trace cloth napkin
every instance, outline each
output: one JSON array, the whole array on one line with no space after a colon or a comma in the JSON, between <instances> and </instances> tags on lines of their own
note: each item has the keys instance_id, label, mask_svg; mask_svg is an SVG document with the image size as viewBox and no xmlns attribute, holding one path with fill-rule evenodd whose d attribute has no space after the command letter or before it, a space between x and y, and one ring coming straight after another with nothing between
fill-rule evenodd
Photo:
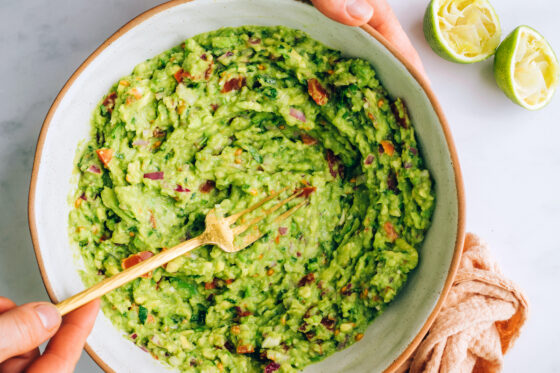
<instances>
[{"instance_id":1,"label":"cloth napkin","mask_svg":"<svg viewBox=\"0 0 560 373\"><path fill-rule=\"evenodd\" d=\"M408 372L413 373L423 372L436 373L498 372L502 369L503 356L512 346L527 318L528 306L525 296L515 284L503 276L495 261L491 257L485 244L476 236L469 233L466 237L460 267L452 287L442 308L427 335L410 358L396 371L400 373Z\"/></svg>"}]
</instances>

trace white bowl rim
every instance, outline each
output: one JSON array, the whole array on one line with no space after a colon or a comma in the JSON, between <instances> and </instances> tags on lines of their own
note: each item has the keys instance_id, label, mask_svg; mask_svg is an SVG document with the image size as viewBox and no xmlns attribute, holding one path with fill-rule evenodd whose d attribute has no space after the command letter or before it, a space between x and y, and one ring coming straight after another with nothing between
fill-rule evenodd
<instances>
[{"instance_id":1,"label":"white bowl rim","mask_svg":"<svg viewBox=\"0 0 560 373\"><path fill-rule=\"evenodd\" d=\"M460 262L465 236L465 226L466 218L464 185L456 149L449 126L442 109L428 81L421 72L417 69L375 29L368 25L359 27L384 46L395 58L401 62L423 90L430 102L439 120L446 142L452 162L457 194L458 211L457 232L453 256L444 285L437 302L420 331L401 354L385 369L385 373L395 372L410 356L420 343L433 323L447 296L453 284ZM46 290L52 302L57 304L60 300L55 295L53 288L47 275L39 245L35 211L35 199L38 171L40 167L44 144L51 121L60 103L74 82L93 60L110 45L124 34L139 24L165 10L194 0L171 0L154 7L138 15L120 28L100 45L73 73L60 91L49 109L41 128L37 143L31 177L28 199L28 213L29 227L36 258ZM100 358L90 346L86 343L84 348L94 361L107 373L116 373L113 369Z\"/></svg>"}]
</instances>

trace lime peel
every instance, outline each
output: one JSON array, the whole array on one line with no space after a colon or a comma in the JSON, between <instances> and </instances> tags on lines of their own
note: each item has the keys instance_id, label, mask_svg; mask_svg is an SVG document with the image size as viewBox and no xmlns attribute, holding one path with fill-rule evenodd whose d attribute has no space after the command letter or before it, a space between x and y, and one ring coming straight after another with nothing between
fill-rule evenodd
<instances>
[{"instance_id":1,"label":"lime peel","mask_svg":"<svg viewBox=\"0 0 560 373\"><path fill-rule=\"evenodd\" d=\"M472 63L486 59L494 53L500 42L501 32L499 20L488 0L431 0L424 17L424 31L426 39L434 51L442 57L453 62L464 63Z\"/></svg>"}]
</instances>

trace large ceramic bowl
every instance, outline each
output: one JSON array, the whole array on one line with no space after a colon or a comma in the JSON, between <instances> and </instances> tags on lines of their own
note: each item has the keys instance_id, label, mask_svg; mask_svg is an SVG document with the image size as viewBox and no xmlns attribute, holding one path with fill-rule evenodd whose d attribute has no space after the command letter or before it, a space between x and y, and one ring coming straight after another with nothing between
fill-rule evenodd
<instances>
[{"instance_id":1,"label":"large ceramic bowl","mask_svg":"<svg viewBox=\"0 0 560 373\"><path fill-rule=\"evenodd\" d=\"M419 266L412 274L399 296L367 330L363 340L317 364L308 367L304 372L369 372L392 371L404 361L426 333L451 285L458 265L464 234L464 205L461 175L454 146L442 111L430 87L379 34L369 27L357 28L346 27L328 19L311 6L291 0L197 0L192 2L177 0L159 6L139 16L123 27L98 48L71 77L55 100L44 122L38 142L29 196L29 223L36 255L46 288L54 303L84 289L78 273L81 263L77 249L70 244L68 233L69 196L75 187L76 178L73 174L73 163L78 145L89 136L91 114L98 101L120 77L129 73L135 65L197 34L225 26L256 25L282 25L303 30L312 37L347 55L364 58L374 65L383 84L392 95L405 98L415 127L423 155L434 178L437 201L432 223L420 252ZM121 335L101 313L88 340L87 351L106 372L169 372L166 368Z\"/></svg>"}]
</instances>

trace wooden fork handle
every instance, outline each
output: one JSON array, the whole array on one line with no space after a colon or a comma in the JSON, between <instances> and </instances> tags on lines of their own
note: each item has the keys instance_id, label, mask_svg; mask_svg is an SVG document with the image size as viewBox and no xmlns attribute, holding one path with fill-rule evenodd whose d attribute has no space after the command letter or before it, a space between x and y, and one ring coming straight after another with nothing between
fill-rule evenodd
<instances>
[{"instance_id":1,"label":"wooden fork handle","mask_svg":"<svg viewBox=\"0 0 560 373\"><path fill-rule=\"evenodd\" d=\"M161 252L111 277L107 278L87 289L55 305L62 316L82 306L139 277L200 246L206 244L204 237L200 236L184 242L170 249Z\"/></svg>"}]
</instances>

